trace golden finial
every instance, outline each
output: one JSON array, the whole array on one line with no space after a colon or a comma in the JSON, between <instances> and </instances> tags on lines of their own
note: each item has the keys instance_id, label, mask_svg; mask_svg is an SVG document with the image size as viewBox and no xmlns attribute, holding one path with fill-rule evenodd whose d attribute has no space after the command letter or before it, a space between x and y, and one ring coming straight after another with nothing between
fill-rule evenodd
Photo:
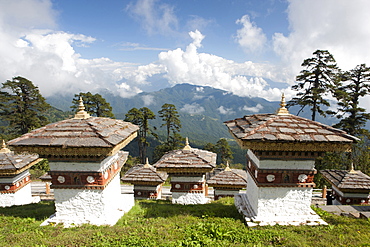
<instances>
[{"instance_id":1,"label":"golden finial","mask_svg":"<svg viewBox=\"0 0 370 247\"><path fill-rule=\"evenodd\" d=\"M276 113L278 115L288 115L290 114L288 110L285 106L286 106L284 93L283 92L281 101L280 106L281 106Z\"/></svg>"},{"instance_id":2,"label":"golden finial","mask_svg":"<svg viewBox=\"0 0 370 247\"><path fill-rule=\"evenodd\" d=\"M191 148L189 144L188 137L186 137L185 146L183 149L184 150L191 150Z\"/></svg>"},{"instance_id":3,"label":"golden finial","mask_svg":"<svg viewBox=\"0 0 370 247\"><path fill-rule=\"evenodd\" d=\"M226 167L224 170L225 171L231 171L231 168L229 167L229 163L227 160Z\"/></svg>"},{"instance_id":4,"label":"golden finial","mask_svg":"<svg viewBox=\"0 0 370 247\"><path fill-rule=\"evenodd\" d=\"M150 168L151 166L149 163L148 157L147 159L146 157L146 162L143 167L146 168Z\"/></svg>"},{"instance_id":5,"label":"golden finial","mask_svg":"<svg viewBox=\"0 0 370 247\"><path fill-rule=\"evenodd\" d=\"M351 167L349 173L351 174L353 174L358 173L354 170L354 166L353 163L351 163Z\"/></svg>"},{"instance_id":6,"label":"golden finial","mask_svg":"<svg viewBox=\"0 0 370 247\"><path fill-rule=\"evenodd\" d=\"M0 149L0 153L8 153L12 151L6 147L6 144L4 140L2 142L2 149Z\"/></svg>"},{"instance_id":7,"label":"golden finial","mask_svg":"<svg viewBox=\"0 0 370 247\"><path fill-rule=\"evenodd\" d=\"M75 115L74 119L86 119L90 117L92 117L85 111L85 107L83 103L82 97L80 97L79 102L79 106L78 108L79 110Z\"/></svg>"}]
</instances>

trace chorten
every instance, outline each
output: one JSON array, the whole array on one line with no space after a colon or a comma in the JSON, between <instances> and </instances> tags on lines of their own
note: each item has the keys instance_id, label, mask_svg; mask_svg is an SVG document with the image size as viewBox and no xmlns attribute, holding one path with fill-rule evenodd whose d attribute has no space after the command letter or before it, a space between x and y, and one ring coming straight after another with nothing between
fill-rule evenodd
<instances>
[{"instance_id":1,"label":"chorten","mask_svg":"<svg viewBox=\"0 0 370 247\"><path fill-rule=\"evenodd\" d=\"M33 203L37 203L40 199L39 197L32 197L31 190L31 181L30 177L29 168L41 161L41 160L37 154L16 154L6 147L4 140L3 139L2 149L0 149L0 207L6 207L16 205L21 205Z\"/></svg>"},{"instance_id":2,"label":"chorten","mask_svg":"<svg viewBox=\"0 0 370 247\"><path fill-rule=\"evenodd\" d=\"M244 170L238 169L230 169L228 162L226 168L221 171L207 180L207 184L214 188L214 201L224 197L233 197L238 194L239 194L240 190L245 189L247 185L247 174Z\"/></svg>"},{"instance_id":3,"label":"chorten","mask_svg":"<svg viewBox=\"0 0 370 247\"><path fill-rule=\"evenodd\" d=\"M159 171L163 171L168 173L171 179L172 204L203 204L209 201L207 197L208 191L206 184L205 177L206 173L212 171L216 165L216 158L217 154L211 152L190 147L187 137L186 140L186 146L182 149L170 151L163 155L159 161L153 166Z\"/></svg>"},{"instance_id":4,"label":"chorten","mask_svg":"<svg viewBox=\"0 0 370 247\"><path fill-rule=\"evenodd\" d=\"M26 151L39 154L40 156L49 160L50 172L52 183L51 187L54 191L56 214L43 223L62 223L66 226L88 223L96 225L114 225L122 215L134 205L134 199L132 195L121 194L120 181L120 171L127 159L128 153L120 150L136 137L138 126L121 120L99 117L92 117L85 110L81 97L79 109L74 118L46 125L11 141L8 143L17 151Z\"/></svg>"},{"instance_id":5,"label":"chorten","mask_svg":"<svg viewBox=\"0 0 370 247\"><path fill-rule=\"evenodd\" d=\"M337 170L331 169L319 171L323 176L332 186L332 195L334 196L333 205L342 205L365 204L370 204L370 176L363 173L359 170L354 170L353 165L352 165L350 170Z\"/></svg>"},{"instance_id":6,"label":"chorten","mask_svg":"<svg viewBox=\"0 0 370 247\"><path fill-rule=\"evenodd\" d=\"M339 151L351 151L351 144L359 140L343 131L311 120L293 115L286 109L284 94L280 106L276 114L259 114L249 115L225 122L231 134L242 149L246 149L247 167L248 174L246 194L241 194L235 198L235 204L245 216L249 225L281 224L326 224L310 208L312 192L315 185L313 179L316 172L314 167L315 159L326 152Z\"/></svg>"},{"instance_id":7,"label":"chorten","mask_svg":"<svg viewBox=\"0 0 370 247\"><path fill-rule=\"evenodd\" d=\"M121 179L123 182L130 183L134 185L134 195L135 199L161 199L162 193L162 185L166 180L168 176L165 172L157 172L155 168L149 164L148 158L146 160L146 164L140 164L133 167L129 170L126 173Z\"/></svg>"}]
</instances>

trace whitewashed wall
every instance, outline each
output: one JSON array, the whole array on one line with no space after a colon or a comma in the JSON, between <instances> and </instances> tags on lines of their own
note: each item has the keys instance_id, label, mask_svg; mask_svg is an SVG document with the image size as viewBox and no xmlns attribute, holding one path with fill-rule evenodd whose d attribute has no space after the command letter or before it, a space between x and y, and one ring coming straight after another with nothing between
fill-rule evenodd
<instances>
[{"instance_id":1,"label":"whitewashed wall","mask_svg":"<svg viewBox=\"0 0 370 247\"><path fill-rule=\"evenodd\" d=\"M107 186L104 190L90 190L68 189L54 189L56 213L55 217L48 220L41 225L45 225L51 223L62 223L66 226L75 225L79 225L85 223L96 225L114 225L122 216L125 212L129 211L134 204L134 198L132 194L122 195L121 192L119 175L118 173Z\"/></svg>"},{"instance_id":2,"label":"whitewashed wall","mask_svg":"<svg viewBox=\"0 0 370 247\"><path fill-rule=\"evenodd\" d=\"M182 204L186 205L195 204L204 204L209 202L209 199L205 197L205 194L203 193L192 193L176 192L172 192L172 203L175 204Z\"/></svg>"}]
</instances>

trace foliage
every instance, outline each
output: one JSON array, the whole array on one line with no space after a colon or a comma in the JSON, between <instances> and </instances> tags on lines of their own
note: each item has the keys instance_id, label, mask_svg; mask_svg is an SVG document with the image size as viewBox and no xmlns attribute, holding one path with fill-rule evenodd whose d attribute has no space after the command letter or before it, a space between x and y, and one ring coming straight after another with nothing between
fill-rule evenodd
<instances>
[{"instance_id":1,"label":"foliage","mask_svg":"<svg viewBox=\"0 0 370 247\"><path fill-rule=\"evenodd\" d=\"M224 198L218 201L203 205L173 205L168 201L154 201L144 200L136 201L136 205L113 226L99 226L85 225L73 228L64 228L60 225L40 227L40 223L54 212L54 203L50 202L4 208L0 208L0 221L2 225L0 229L0 245L5 247L12 246L229 246L298 246L302 247L309 246L368 246L368 239L370 239L370 221L333 215L321 210L315 209L330 226L285 226L247 227L233 204L233 198Z\"/></svg>"},{"instance_id":2,"label":"foliage","mask_svg":"<svg viewBox=\"0 0 370 247\"><path fill-rule=\"evenodd\" d=\"M222 164L225 165L230 161L233 159L232 151L231 150L229 144L225 138L221 138L216 144L216 148L217 152L220 157L221 161Z\"/></svg>"},{"instance_id":3,"label":"foliage","mask_svg":"<svg viewBox=\"0 0 370 247\"><path fill-rule=\"evenodd\" d=\"M166 104L162 105L161 110L158 111L159 116L164 123L159 127L166 127L166 141L161 141L161 144L157 146L154 150L153 156L153 160L156 161L160 159L166 152L173 150L180 149L183 145L184 138L179 134L181 127L181 122L179 118L180 117L176 108L175 105L166 103Z\"/></svg>"},{"instance_id":4,"label":"foliage","mask_svg":"<svg viewBox=\"0 0 370 247\"><path fill-rule=\"evenodd\" d=\"M222 138L218 140L216 144L208 143L204 145L203 149L206 150L213 152L218 154L217 159L217 163L220 164L221 162L225 167L227 163L231 162L232 159L233 161L233 152L228 142L225 138Z\"/></svg>"},{"instance_id":5,"label":"foliage","mask_svg":"<svg viewBox=\"0 0 370 247\"><path fill-rule=\"evenodd\" d=\"M167 104L162 105L162 107L160 111L158 111L159 117L161 118L164 123L159 127L161 127L165 126L166 127L167 137L166 142L170 144L170 137L179 132L181 127L181 123L179 117L178 111L176 109L175 105L165 103Z\"/></svg>"},{"instance_id":6,"label":"foliage","mask_svg":"<svg viewBox=\"0 0 370 247\"><path fill-rule=\"evenodd\" d=\"M15 137L27 133L32 130L41 127L48 123L48 119L43 115L51 106L46 102L44 98L40 93L37 86L35 86L32 82L25 78L19 76L14 78L11 80L7 80L2 86L0 93L0 116L3 121L7 122L6 132L3 130L3 135L8 135L11 137Z\"/></svg>"},{"instance_id":7,"label":"foliage","mask_svg":"<svg viewBox=\"0 0 370 247\"><path fill-rule=\"evenodd\" d=\"M335 92L335 97L337 98L339 107L338 110L341 113L337 115L338 119L341 119L340 122L333 126L336 128L339 128L343 130L352 135L356 136L367 132L369 131L364 129L366 123L370 118L370 113L365 113L365 109L359 106L360 98L365 96L369 94L370 90L370 67L366 67L365 63L357 66L353 69L347 72L342 73L341 79L344 83L344 85L338 88Z\"/></svg>"},{"instance_id":8,"label":"foliage","mask_svg":"<svg viewBox=\"0 0 370 247\"><path fill-rule=\"evenodd\" d=\"M129 155L127 160L121 170L121 177L131 168L138 164L140 164L140 158L138 157L134 157L130 155Z\"/></svg>"},{"instance_id":9,"label":"foliage","mask_svg":"<svg viewBox=\"0 0 370 247\"><path fill-rule=\"evenodd\" d=\"M139 126L140 128L138 132L138 135L136 139L138 143L140 161L144 164L147 156L146 152L147 146L148 148L149 143L147 140L147 136L151 134L151 135L155 135L151 130L149 124L149 120L151 119L155 119L155 115L150 109L146 107L143 107L139 109L135 108L132 108L126 115L125 121L128 121Z\"/></svg>"},{"instance_id":10,"label":"foliage","mask_svg":"<svg viewBox=\"0 0 370 247\"><path fill-rule=\"evenodd\" d=\"M325 117L328 112L322 110L322 106L330 106L329 102L326 98L329 93L333 93L338 83L336 79L338 70L334 57L326 50L318 50L313 53L314 57L310 58L304 60L301 66L305 67L296 78L296 80L301 83L292 86L292 89L298 92L294 98L288 102L288 107L295 105L300 105L301 107L297 115L302 111L304 107L309 106L312 113L311 119L315 121L317 113Z\"/></svg>"},{"instance_id":11,"label":"foliage","mask_svg":"<svg viewBox=\"0 0 370 247\"><path fill-rule=\"evenodd\" d=\"M52 106L43 114L49 121L49 122L53 123L59 121L71 118L74 116L74 113L70 111L67 111L65 112L56 108Z\"/></svg>"},{"instance_id":12,"label":"foliage","mask_svg":"<svg viewBox=\"0 0 370 247\"><path fill-rule=\"evenodd\" d=\"M34 165L30 168L31 178L31 180L33 180L37 179L44 174L50 170L49 165L49 163L47 159L42 159L41 161Z\"/></svg>"},{"instance_id":13,"label":"foliage","mask_svg":"<svg viewBox=\"0 0 370 247\"><path fill-rule=\"evenodd\" d=\"M105 117L114 118L114 114L112 112L112 108L108 102L99 94L93 94L89 92L85 93L80 93L75 95L72 101L72 105L73 104L70 108L72 108L74 112L78 111L80 97L82 97L85 108L85 111L89 113L92 116L101 117Z\"/></svg>"}]
</instances>

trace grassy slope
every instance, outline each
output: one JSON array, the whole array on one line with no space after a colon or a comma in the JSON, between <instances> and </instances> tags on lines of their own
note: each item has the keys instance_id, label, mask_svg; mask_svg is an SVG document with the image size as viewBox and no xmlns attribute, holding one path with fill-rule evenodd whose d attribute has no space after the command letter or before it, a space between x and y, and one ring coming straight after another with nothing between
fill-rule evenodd
<instances>
[{"instance_id":1,"label":"grassy slope","mask_svg":"<svg viewBox=\"0 0 370 247\"><path fill-rule=\"evenodd\" d=\"M44 202L34 205L16 206L9 208L0 208L0 246L369 246L370 232L370 222L366 220L353 219L331 215L322 211L323 218L331 225L327 226L301 226L297 227L291 226L281 226L248 228L243 223L233 204L233 199L225 198L220 201L205 205L172 205L167 201L138 201L129 213L122 217L116 225L111 227L104 226L100 227L87 225L81 227L65 229L60 226L52 226L42 227L38 225L54 211L53 202Z\"/></svg>"}]
</instances>

